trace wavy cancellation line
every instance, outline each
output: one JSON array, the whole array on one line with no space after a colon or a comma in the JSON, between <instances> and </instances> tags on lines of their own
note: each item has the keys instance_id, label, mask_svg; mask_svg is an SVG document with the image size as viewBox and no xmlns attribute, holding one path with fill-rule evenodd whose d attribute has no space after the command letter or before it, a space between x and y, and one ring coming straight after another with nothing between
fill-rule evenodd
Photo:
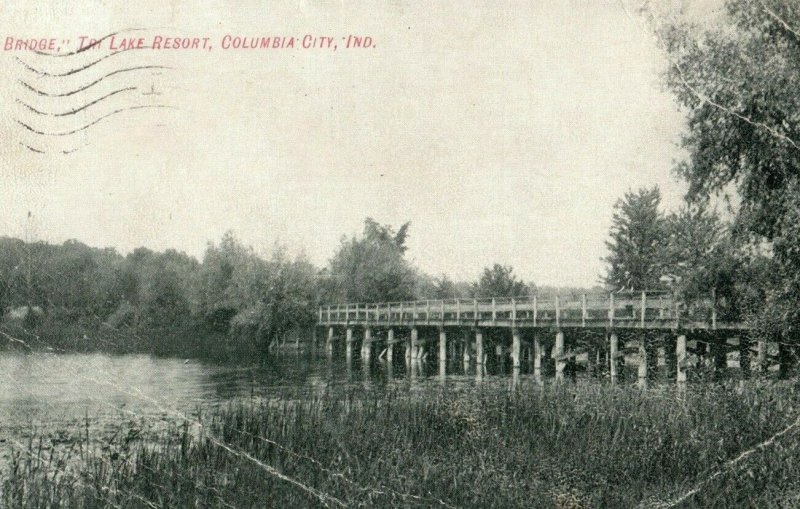
<instances>
[{"instance_id":1,"label":"wavy cancellation line","mask_svg":"<svg viewBox=\"0 0 800 509\"><path fill-rule=\"evenodd\" d=\"M69 131L55 132L41 131L17 119L14 120L27 130L35 134L46 136L66 136L83 131L93 126L110 117L120 113L133 110L148 109L176 109L175 107L167 105L157 104L159 105L140 105L117 109L98 118L81 127Z\"/></svg>"},{"instance_id":2,"label":"wavy cancellation line","mask_svg":"<svg viewBox=\"0 0 800 509\"><path fill-rule=\"evenodd\" d=\"M82 106L64 112L56 113L41 111L21 100L17 98L16 102L20 104L32 112L42 116L61 117L73 115L111 97L124 92L129 91L137 90L139 87L128 87L119 89L109 93Z\"/></svg>"},{"instance_id":3,"label":"wavy cancellation line","mask_svg":"<svg viewBox=\"0 0 800 509\"><path fill-rule=\"evenodd\" d=\"M71 76L88 69L105 60L116 55L137 49L138 48L127 48L112 52L83 66L75 68L65 72L59 73L53 73L42 70L15 56L15 58L24 68L33 73L46 77L66 77ZM146 49L150 47L145 47Z\"/></svg>"},{"instance_id":4,"label":"wavy cancellation line","mask_svg":"<svg viewBox=\"0 0 800 509\"><path fill-rule=\"evenodd\" d=\"M150 69L173 70L172 67L156 65L148 65L146 66L138 66L116 70L109 73L86 85L72 91L63 93L51 93L40 90L34 87L25 81L21 79L18 80L20 84L34 93L40 96L49 97L66 97L71 96L86 90L95 85L112 76L123 73Z\"/></svg>"},{"instance_id":5,"label":"wavy cancellation line","mask_svg":"<svg viewBox=\"0 0 800 509\"><path fill-rule=\"evenodd\" d=\"M33 147L22 141L18 143L35 154L53 154L57 153L62 154L70 154L77 151L81 149L81 146L77 147L67 150L44 150L39 148ZM82 145L87 147L88 145Z\"/></svg>"},{"instance_id":6,"label":"wavy cancellation line","mask_svg":"<svg viewBox=\"0 0 800 509\"><path fill-rule=\"evenodd\" d=\"M33 147L23 142L20 142L20 145L26 148L30 151L39 154L44 154L56 152L66 155L66 154L70 154L77 151L81 147L77 147L69 150L49 151L44 150Z\"/></svg>"}]
</instances>

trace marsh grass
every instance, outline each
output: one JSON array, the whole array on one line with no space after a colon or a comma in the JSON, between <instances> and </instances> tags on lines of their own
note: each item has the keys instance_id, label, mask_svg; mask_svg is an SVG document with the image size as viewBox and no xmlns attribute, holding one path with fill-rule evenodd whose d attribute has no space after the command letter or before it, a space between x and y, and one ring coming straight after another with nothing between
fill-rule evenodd
<instances>
[{"instance_id":1,"label":"marsh grass","mask_svg":"<svg viewBox=\"0 0 800 509\"><path fill-rule=\"evenodd\" d=\"M10 442L10 458L2 473L0 504L4 507L313 507L318 506L473 507L649 507L674 499L707 479L684 507L748 507L795 506L800 498L800 457L797 433L790 432L732 466L725 462L766 440L799 417L797 388L791 383L751 382L743 385L697 385L682 393L670 386L648 390L587 384L547 387L521 393L476 389L458 392L438 391L412 396L399 390L376 394L360 393L352 388L333 390L323 396L255 399L215 409L150 436L130 425L108 437L94 436L89 426L62 434L61 444L47 443L52 437L32 436L27 443Z\"/></svg>"}]
</instances>

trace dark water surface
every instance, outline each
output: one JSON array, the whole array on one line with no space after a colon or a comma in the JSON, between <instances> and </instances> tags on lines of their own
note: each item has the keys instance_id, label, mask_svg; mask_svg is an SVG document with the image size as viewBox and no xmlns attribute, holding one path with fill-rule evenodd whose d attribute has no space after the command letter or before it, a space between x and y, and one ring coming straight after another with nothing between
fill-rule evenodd
<instances>
[{"instance_id":1,"label":"dark water surface","mask_svg":"<svg viewBox=\"0 0 800 509\"><path fill-rule=\"evenodd\" d=\"M532 376L526 374L513 378L500 365L487 373L478 373L474 365L466 369L458 362L450 362L443 377L439 365L428 363L406 367L403 358L397 359L391 367L375 357L367 366L355 358L349 365L342 356L327 357L321 352L284 352L251 364L222 364L189 359L151 357L147 355L67 354L4 352L0 356L0 442L23 439L29 435L51 436L88 426L105 434L122 424L141 423L151 428L155 422L166 424L195 419L199 411L250 398L267 399L284 397L288 392L300 399L340 388L362 391L408 390L411 395L444 388L451 390L468 389L477 385L507 390L513 385L533 384Z\"/></svg>"}]
</instances>

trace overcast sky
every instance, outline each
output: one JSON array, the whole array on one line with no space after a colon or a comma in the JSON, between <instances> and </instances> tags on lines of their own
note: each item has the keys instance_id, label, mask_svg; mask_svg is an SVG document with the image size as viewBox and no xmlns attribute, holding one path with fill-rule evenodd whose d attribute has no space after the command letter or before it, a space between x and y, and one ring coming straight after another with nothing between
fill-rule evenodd
<instances>
[{"instance_id":1,"label":"overcast sky","mask_svg":"<svg viewBox=\"0 0 800 509\"><path fill-rule=\"evenodd\" d=\"M140 245L160 250L173 247L201 258L206 245L231 228L245 243L266 252L276 241L305 252L315 264L326 264L344 234L360 233L365 216L397 226L411 220L408 256L424 271L472 280L491 263L511 264L520 276L537 284L593 285L601 274L613 204L628 189L659 184L667 209L678 206L685 187L671 176L685 117L658 80L666 64L655 43L617 1L562 0L522 2L475 2L486 6L465 8L461 2L391 2L379 10L373 2L221 2L211 10L187 1L96 2L82 9L21 5L0 7L5 37L55 37L73 47L79 35L101 36L124 28L143 27L148 42L154 34L209 37L214 50L134 51L116 55L72 76L37 76L14 58L52 74L66 73L109 53L105 48L62 59L8 51L0 52L3 113L0 128L3 187L0 205L0 234L22 236L28 223L34 238L58 243L73 237L93 246L112 246L124 253ZM225 34L246 36L331 35L341 47L347 34L370 35L377 46L367 50L222 50L219 46ZM87 91L59 98L37 96L17 80L49 93L70 91L120 68L160 64L173 69L126 71L111 76ZM17 120L40 132L69 132L121 107L158 104L171 107L125 110L77 133L63 136L36 135ZM74 115L40 115L15 100L49 113L64 113L125 87L139 90L121 92Z\"/></svg>"}]
</instances>

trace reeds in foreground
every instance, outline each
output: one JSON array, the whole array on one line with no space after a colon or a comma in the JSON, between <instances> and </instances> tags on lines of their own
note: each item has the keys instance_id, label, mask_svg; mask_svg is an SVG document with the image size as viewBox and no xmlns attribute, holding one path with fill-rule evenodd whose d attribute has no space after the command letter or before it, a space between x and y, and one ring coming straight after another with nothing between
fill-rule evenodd
<instances>
[{"instance_id":1,"label":"reeds in foreground","mask_svg":"<svg viewBox=\"0 0 800 509\"><path fill-rule=\"evenodd\" d=\"M24 443L10 441L10 455L2 471L0 503L3 507L237 507L395 506L406 507L665 507L696 487L696 492L680 503L682 507L749 507L794 506L800 499L800 453L796 453L797 436L793 428L765 446L756 447L799 418L796 388L790 384L753 382L737 390L727 386L698 386L683 394L670 387L644 391L629 387L574 385L544 388L522 394L479 389L459 393L433 392L412 397L400 392L364 395L348 388L307 399L254 400L230 405L150 436L132 425L107 437L94 436L89 428L62 433L59 442L39 434ZM753 447L755 452L726 464Z\"/></svg>"}]
</instances>

